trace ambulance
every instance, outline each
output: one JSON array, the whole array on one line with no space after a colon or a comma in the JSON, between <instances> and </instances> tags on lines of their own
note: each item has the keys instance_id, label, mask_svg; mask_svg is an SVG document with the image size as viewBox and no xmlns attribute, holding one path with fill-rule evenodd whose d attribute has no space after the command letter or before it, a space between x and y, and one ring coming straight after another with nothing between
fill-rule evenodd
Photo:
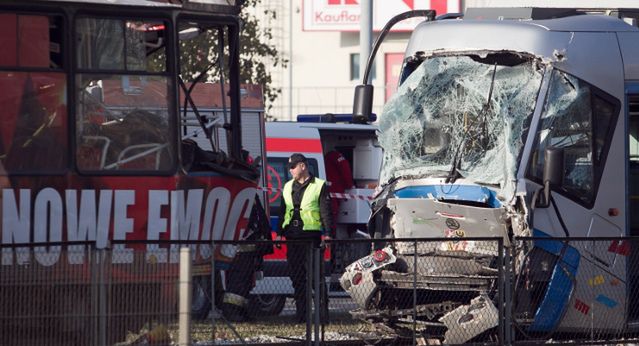
<instances>
[{"instance_id":1,"label":"ambulance","mask_svg":"<svg viewBox=\"0 0 639 346\"><path fill-rule=\"evenodd\" d=\"M335 239L355 239L370 238L366 225L370 216L370 202L378 181L382 158L382 151L377 141L377 126L369 123L355 125L350 114L324 114L322 115L299 115L296 122L267 122L265 127L266 131L266 169L269 210L273 231L278 227L283 186L291 177L287 167L288 157L296 151L306 156L312 174L329 182L329 190L336 208L334 212ZM286 246L276 247L273 254L265 257L263 268L263 278L256 281L256 285L252 292L252 305L261 315L277 315L282 311L287 297L293 296L293 288L289 278L286 260ZM362 244L335 246L324 254L326 279L330 295L344 294L338 283L339 273L343 273L345 266L369 253L368 244Z\"/></svg>"}]
</instances>

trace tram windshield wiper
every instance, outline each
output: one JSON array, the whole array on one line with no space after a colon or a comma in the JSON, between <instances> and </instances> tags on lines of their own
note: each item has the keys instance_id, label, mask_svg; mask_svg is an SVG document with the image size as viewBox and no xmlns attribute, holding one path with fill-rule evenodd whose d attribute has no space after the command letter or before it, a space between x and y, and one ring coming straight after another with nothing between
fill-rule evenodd
<instances>
[{"instance_id":1,"label":"tram windshield wiper","mask_svg":"<svg viewBox=\"0 0 639 346\"><path fill-rule=\"evenodd\" d=\"M495 62L492 74L490 87L487 99L480 112L477 118L480 122L478 126L480 129L480 136L479 136L482 147L486 146L488 141L487 114L491 108L491 103L497 66L497 62ZM463 156L463 152L468 133L473 126L472 124L465 128L461 139L455 151L449 172L444 182L453 184L458 178L462 176L459 170L461 167L461 163Z\"/></svg>"},{"instance_id":2,"label":"tram windshield wiper","mask_svg":"<svg viewBox=\"0 0 639 346\"><path fill-rule=\"evenodd\" d=\"M481 137L481 142L483 146L486 146L488 141L488 133L487 124L488 122L487 117L487 113L490 111L491 107L492 96L494 88L494 85L497 67L497 62L495 62L494 65L489 92L486 102L482 108L482 115L481 119L482 121L481 126L482 130Z\"/></svg>"},{"instance_id":3,"label":"tram windshield wiper","mask_svg":"<svg viewBox=\"0 0 639 346\"><path fill-rule=\"evenodd\" d=\"M462 175L458 172L461 164L461 156L460 154L463 150L466 135L468 131L465 131L464 135L456 149L451 166L450 170L446 178L445 183L450 183L452 184Z\"/></svg>"}]
</instances>

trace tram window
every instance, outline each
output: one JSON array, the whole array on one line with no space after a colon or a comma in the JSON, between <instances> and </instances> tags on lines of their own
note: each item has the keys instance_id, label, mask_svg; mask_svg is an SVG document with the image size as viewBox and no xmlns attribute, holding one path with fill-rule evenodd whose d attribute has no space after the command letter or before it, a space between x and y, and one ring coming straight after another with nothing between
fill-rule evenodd
<instances>
[{"instance_id":1,"label":"tram window","mask_svg":"<svg viewBox=\"0 0 639 346\"><path fill-rule=\"evenodd\" d=\"M83 18L76 21L76 31L78 46L77 53L78 67L82 69L101 70L122 70L133 71L162 72L166 70L166 58L164 41L165 23L160 21L129 21L117 19Z\"/></svg>"},{"instance_id":2,"label":"tram window","mask_svg":"<svg viewBox=\"0 0 639 346\"><path fill-rule=\"evenodd\" d=\"M194 138L202 145L203 149L230 155L230 144L233 139L226 136L231 134L223 126L230 121L230 101L228 97L229 87L228 74L224 75L222 71L228 71L228 56L219 59L220 51L226 48L225 41L226 28L204 22L185 20L179 23L179 68L181 85L180 86L180 109L187 112L182 112L183 138ZM187 100L187 96L192 98L193 104ZM206 126L207 130L202 129L202 122ZM211 140L204 140L210 134ZM196 114L201 117L198 121Z\"/></svg>"},{"instance_id":3,"label":"tram window","mask_svg":"<svg viewBox=\"0 0 639 346\"><path fill-rule=\"evenodd\" d=\"M166 171L173 167L174 159L169 117L168 103L169 85L167 79L161 76L115 75L110 76L86 74L78 76L78 83L81 87L77 96L77 163L80 170Z\"/></svg>"},{"instance_id":4,"label":"tram window","mask_svg":"<svg viewBox=\"0 0 639 346\"><path fill-rule=\"evenodd\" d=\"M172 127L170 105L171 86L166 73L166 56L164 46L166 23L162 21L146 21L98 18L81 18L76 21L77 67L80 71L76 78L77 91L76 142L76 160L78 169L82 171L154 172L166 172L175 167L176 158L174 145L175 137Z\"/></svg>"},{"instance_id":5,"label":"tram window","mask_svg":"<svg viewBox=\"0 0 639 346\"><path fill-rule=\"evenodd\" d=\"M630 235L635 236L639 235L639 214L633 211L639 210L639 95L635 94L629 94L628 97L628 180L628 198L630 231Z\"/></svg>"},{"instance_id":6,"label":"tram window","mask_svg":"<svg viewBox=\"0 0 639 346\"><path fill-rule=\"evenodd\" d=\"M18 15L11 13L0 13L0 49L2 53L0 57L0 66L13 66L62 69L62 18L58 16L30 15Z\"/></svg>"},{"instance_id":7,"label":"tram window","mask_svg":"<svg viewBox=\"0 0 639 346\"><path fill-rule=\"evenodd\" d=\"M544 158L545 149L549 147L564 148L564 175L561 187L565 194L575 200L589 207L593 202L604 165L605 159L619 104L615 99L585 82L575 77L555 69L553 73L539 128L536 135L535 144L529 171L529 176L540 182L543 176Z\"/></svg>"},{"instance_id":8,"label":"tram window","mask_svg":"<svg viewBox=\"0 0 639 346\"><path fill-rule=\"evenodd\" d=\"M62 40L63 22L61 17L53 15L19 15L11 13L0 13L0 88L2 95L0 106L2 113L0 120L0 162L3 170L0 174L49 174L63 171L67 168L68 133L66 96L67 92L67 76L59 70L62 68Z\"/></svg>"},{"instance_id":9,"label":"tram window","mask_svg":"<svg viewBox=\"0 0 639 346\"><path fill-rule=\"evenodd\" d=\"M629 158L630 168L633 170L639 170L639 96L635 95L629 95L629 116L628 120L629 144Z\"/></svg>"}]
</instances>

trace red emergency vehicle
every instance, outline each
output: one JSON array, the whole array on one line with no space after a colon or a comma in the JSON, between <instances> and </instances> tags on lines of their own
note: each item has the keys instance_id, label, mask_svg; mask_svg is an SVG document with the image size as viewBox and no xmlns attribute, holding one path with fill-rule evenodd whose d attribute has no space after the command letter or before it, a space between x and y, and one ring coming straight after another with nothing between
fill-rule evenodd
<instances>
[{"instance_id":1,"label":"red emergency vehicle","mask_svg":"<svg viewBox=\"0 0 639 346\"><path fill-rule=\"evenodd\" d=\"M252 157L264 156L261 124L256 133L244 134L241 124L239 70L239 5L233 0L189 0L179 1L115 0L107 2L95 0L9 0L0 2L0 178L1 192L0 273L2 288L0 294L0 344L11 344L11 332L41 322L22 318L46 306L50 315L97 316L103 313L113 317L107 327L114 342L139 322L133 304L149 306L148 297L163 297L157 309L174 308L174 285L159 284L155 278L177 272L177 246L157 243L163 240L236 240L242 237L263 173L246 162L241 153L247 149ZM123 305L94 306L90 289L96 280L91 273L89 248L111 250L106 303ZM205 259L215 254L222 261L233 257L232 248L212 249L209 245L194 247L196 258ZM24 289L36 269L43 273L54 268L51 275L41 279L47 284ZM91 317L64 326L64 333L90 330ZM90 243L83 245L66 246L69 241Z\"/></svg>"}]
</instances>

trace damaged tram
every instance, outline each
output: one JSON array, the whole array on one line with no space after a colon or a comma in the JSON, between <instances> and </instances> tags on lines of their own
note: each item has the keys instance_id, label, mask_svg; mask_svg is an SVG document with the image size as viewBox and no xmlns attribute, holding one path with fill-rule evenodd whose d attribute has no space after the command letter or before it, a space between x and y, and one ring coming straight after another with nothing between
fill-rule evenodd
<instances>
[{"instance_id":1,"label":"damaged tram","mask_svg":"<svg viewBox=\"0 0 639 346\"><path fill-rule=\"evenodd\" d=\"M624 242L568 242L560 239L633 236L639 234L639 216L632 212L638 201L632 194L639 184L639 33L635 12L530 9L470 9L466 14L435 19L433 11L424 14L430 18L416 27L408 43L398 89L385 106L379 122L379 141L384 150L380 184L369 226L376 238L455 238L455 241L400 243L387 242L370 255L351 264L341 278L341 285L358 304L357 316L401 330L402 320L411 331L415 324L422 334L445 338L445 343L463 343L494 331L499 323L498 299L511 303L512 320L519 331L544 335L592 329L603 333L621 333L632 329L638 317L631 304L639 279L630 269L634 253L624 250ZM512 254L512 297L500 297L498 284L499 258L507 252ZM364 76L364 84L356 88L354 114L365 119L371 110L372 87ZM503 238L504 253L495 242L461 241L473 237ZM387 29L394 23L389 23L373 48L370 63ZM545 241L519 241L521 237L550 238Z\"/></svg>"}]
</instances>

